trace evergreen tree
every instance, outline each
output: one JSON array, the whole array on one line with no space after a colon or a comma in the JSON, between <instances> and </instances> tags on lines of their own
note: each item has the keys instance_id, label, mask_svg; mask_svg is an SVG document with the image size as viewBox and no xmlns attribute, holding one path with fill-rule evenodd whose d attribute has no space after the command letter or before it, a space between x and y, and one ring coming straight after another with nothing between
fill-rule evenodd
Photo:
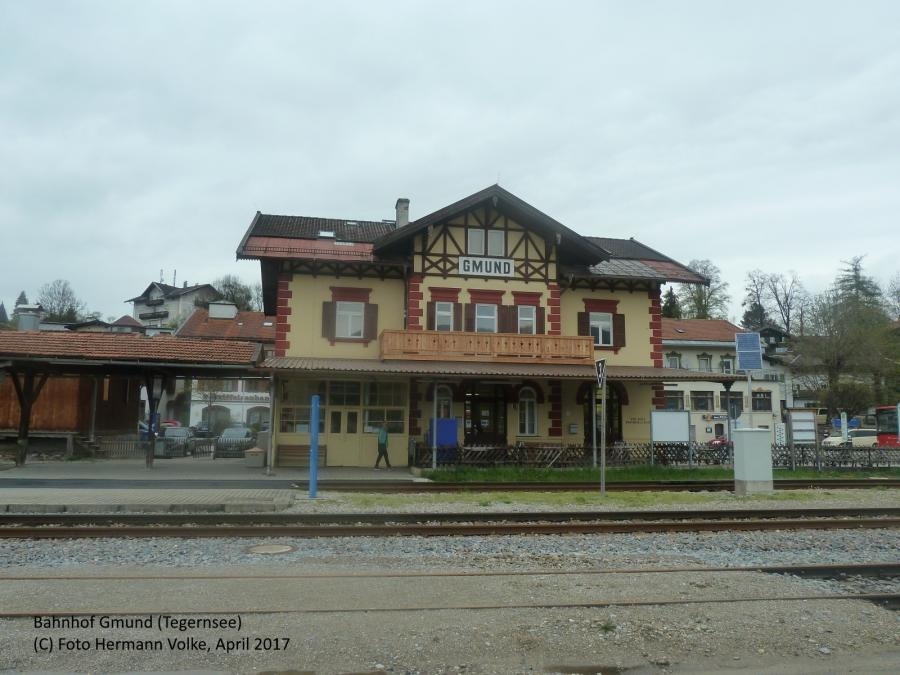
<instances>
[{"instance_id":1,"label":"evergreen tree","mask_svg":"<svg viewBox=\"0 0 900 675\"><path fill-rule=\"evenodd\" d=\"M882 290L874 279L864 274L862 270L862 260L864 256L857 256L848 261L842 261L846 266L837 277L835 286L841 298L847 300L873 307L880 306L883 298Z\"/></svg>"},{"instance_id":2,"label":"evergreen tree","mask_svg":"<svg viewBox=\"0 0 900 675\"><path fill-rule=\"evenodd\" d=\"M15 308L21 305L28 305L28 300L24 290L23 289L18 296L15 302L14 307Z\"/></svg>"},{"instance_id":3,"label":"evergreen tree","mask_svg":"<svg viewBox=\"0 0 900 675\"><path fill-rule=\"evenodd\" d=\"M744 313L741 324L743 328L752 331L758 331L767 326L772 325L764 307L760 304L756 302L751 302Z\"/></svg>"},{"instance_id":4,"label":"evergreen tree","mask_svg":"<svg viewBox=\"0 0 900 675\"><path fill-rule=\"evenodd\" d=\"M9 318L6 311L4 304L1 300L0 302L0 324L5 324L9 322Z\"/></svg>"},{"instance_id":5,"label":"evergreen tree","mask_svg":"<svg viewBox=\"0 0 900 675\"><path fill-rule=\"evenodd\" d=\"M682 314L678 299L672 287L670 287L665 294L664 301L661 311L662 317L678 319L682 318Z\"/></svg>"}]
</instances>

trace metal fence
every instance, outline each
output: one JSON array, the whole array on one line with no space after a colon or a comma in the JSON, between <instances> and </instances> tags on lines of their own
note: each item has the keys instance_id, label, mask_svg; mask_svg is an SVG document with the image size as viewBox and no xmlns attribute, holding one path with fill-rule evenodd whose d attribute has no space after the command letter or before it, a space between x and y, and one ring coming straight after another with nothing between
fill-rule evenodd
<instances>
[{"instance_id":1,"label":"metal fence","mask_svg":"<svg viewBox=\"0 0 900 675\"><path fill-rule=\"evenodd\" d=\"M511 466L541 468L560 467L590 467L596 465L592 446L569 444L518 444L514 445L446 446L437 448L436 465L440 468L502 466ZM705 443L688 443L614 443L607 448L606 462L609 467L640 466L666 466L679 467L730 466L733 462L733 449L730 443L711 447ZM879 468L900 467L900 447L876 448L818 448L814 445L771 445L772 459L774 468L811 468L821 470L841 468ZM411 449L411 464L420 468L433 467L433 449L424 443L417 443Z\"/></svg>"}]
</instances>

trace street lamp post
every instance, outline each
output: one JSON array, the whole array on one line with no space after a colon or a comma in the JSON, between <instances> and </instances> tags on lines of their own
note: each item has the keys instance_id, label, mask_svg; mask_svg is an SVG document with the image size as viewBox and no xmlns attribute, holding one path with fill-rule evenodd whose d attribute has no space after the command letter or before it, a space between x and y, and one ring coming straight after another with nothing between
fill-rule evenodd
<instances>
[{"instance_id":1,"label":"street lamp post","mask_svg":"<svg viewBox=\"0 0 900 675\"><path fill-rule=\"evenodd\" d=\"M145 456L145 463L147 468L153 468L155 449L155 443L158 431L158 408L165 382L165 375L158 373L147 376L146 385L148 393L149 405L148 446Z\"/></svg>"}]
</instances>

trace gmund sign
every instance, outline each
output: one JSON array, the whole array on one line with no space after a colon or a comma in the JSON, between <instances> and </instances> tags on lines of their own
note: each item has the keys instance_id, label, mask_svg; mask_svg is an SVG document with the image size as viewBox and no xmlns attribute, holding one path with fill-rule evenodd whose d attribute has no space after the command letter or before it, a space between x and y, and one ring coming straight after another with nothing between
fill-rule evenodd
<instances>
[{"instance_id":1,"label":"gmund sign","mask_svg":"<svg viewBox=\"0 0 900 675\"><path fill-rule=\"evenodd\" d=\"M514 273L514 265L511 259L486 258L478 257L466 257L460 256L458 259L458 267L460 275L477 275L503 277L511 277Z\"/></svg>"}]
</instances>

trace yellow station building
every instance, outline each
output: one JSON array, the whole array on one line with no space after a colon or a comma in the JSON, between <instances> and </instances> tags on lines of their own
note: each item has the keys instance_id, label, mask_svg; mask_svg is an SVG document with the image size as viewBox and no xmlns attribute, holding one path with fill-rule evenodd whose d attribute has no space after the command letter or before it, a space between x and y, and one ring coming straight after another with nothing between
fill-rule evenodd
<instances>
[{"instance_id":1,"label":"yellow station building","mask_svg":"<svg viewBox=\"0 0 900 675\"><path fill-rule=\"evenodd\" d=\"M700 380L729 383L733 376L664 368L660 306L661 285L667 282L706 283L705 279L683 265L633 239L581 236L496 184L410 223L408 199L398 199L395 220L367 221L257 213L238 248L238 258L260 260L266 315L276 316L275 354L262 364L274 378L273 444L276 465L305 465L309 458L312 395L320 395L319 463L328 466L368 466L374 464L377 428L388 425L390 463L401 466L414 461L414 445L431 446L431 434L439 433L439 445L466 447L517 446L528 444L591 445L594 433L595 359L607 359L607 441L649 442L651 409L665 409L664 382Z\"/></svg>"}]
</instances>

